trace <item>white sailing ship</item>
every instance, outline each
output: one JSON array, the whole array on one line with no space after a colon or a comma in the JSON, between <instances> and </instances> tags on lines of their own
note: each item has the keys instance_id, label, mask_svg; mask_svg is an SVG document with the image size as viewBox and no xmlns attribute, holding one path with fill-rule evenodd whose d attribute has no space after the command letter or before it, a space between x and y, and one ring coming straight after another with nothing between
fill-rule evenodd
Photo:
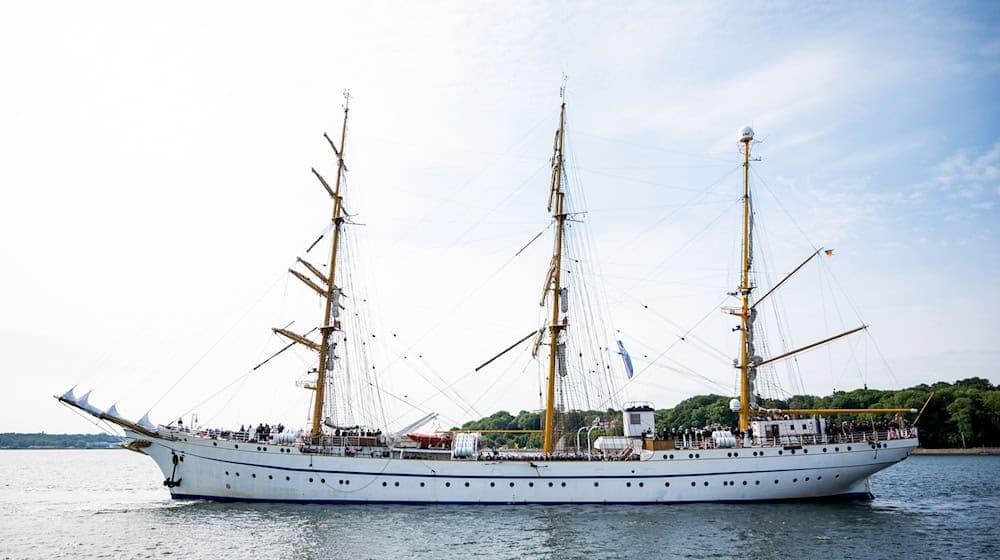
<instances>
[{"instance_id":1,"label":"white sailing ship","mask_svg":"<svg viewBox=\"0 0 1000 560\"><path fill-rule=\"evenodd\" d=\"M637 401L623 406L620 435L590 443L571 451L559 433L557 416L569 410L560 389L575 372L567 365L567 333L587 319L582 313L571 321L562 274L567 220L564 161L565 105L563 101L554 145L549 200L555 234L554 253L546 278L543 305L549 306L547 325L521 341L535 337L535 353L546 354L545 408L540 427L541 449L482 449L482 433L468 432L430 436L406 433L427 421L427 417L392 435L383 427L350 425L331 408L331 395L351 399L344 377L342 353L349 346L340 317L346 297L342 290L340 237L348 222L341 191L348 112L346 103L339 145L330 140L339 167L332 186L317 173L333 204L328 267L317 267L300 258L304 271L291 272L322 297L324 311L318 326L319 340L278 328L278 334L317 353L317 367L306 387L313 392L310 431L301 433L256 434L251 431L225 432L173 425L153 425L146 416L136 423L125 418L113 407L105 412L71 390L57 399L124 430L127 448L153 458L165 477L163 483L173 498L258 502L512 504L738 502L869 497L869 476L908 457L918 445L916 429L904 424L858 432L827 429L826 415L853 413L906 414L916 410L764 409L756 403L755 383L757 368L847 333L769 359L758 356L754 344L755 305L770 294L755 298L751 270L752 255L749 174L753 130L747 126L739 132L743 156L743 206L741 278L736 294L741 305L726 310L740 319L740 395L729 404L739 417L738 430L716 430L707 437L657 438L653 405Z\"/></svg>"}]
</instances>

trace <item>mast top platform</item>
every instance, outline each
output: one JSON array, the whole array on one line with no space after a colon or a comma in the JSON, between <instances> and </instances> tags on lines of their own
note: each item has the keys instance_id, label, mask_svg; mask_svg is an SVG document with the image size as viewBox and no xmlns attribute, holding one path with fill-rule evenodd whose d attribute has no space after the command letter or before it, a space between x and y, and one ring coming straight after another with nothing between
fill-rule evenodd
<instances>
[{"instance_id":1,"label":"mast top platform","mask_svg":"<svg viewBox=\"0 0 1000 560\"><path fill-rule=\"evenodd\" d=\"M754 135L754 131L752 127L748 126L745 126L740 129L739 134L740 138L739 141L743 143L749 143L753 139Z\"/></svg>"}]
</instances>

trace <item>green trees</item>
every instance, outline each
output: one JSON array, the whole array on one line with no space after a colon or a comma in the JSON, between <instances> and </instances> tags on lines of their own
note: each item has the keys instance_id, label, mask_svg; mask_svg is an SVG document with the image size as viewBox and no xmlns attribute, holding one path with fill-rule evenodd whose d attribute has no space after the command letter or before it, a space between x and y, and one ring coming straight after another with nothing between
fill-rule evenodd
<instances>
[{"instance_id":1,"label":"green trees","mask_svg":"<svg viewBox=\"0 0 1000 560\"><path fill-rule=\"evenodd\" d=\"M1000 446L1000 388L984 378L972 377L951 383L940 382L929 385L923 384L897 391L885 391L865 388L848 391L838 391L829 396L795 395L786 399L763 402L767 408L904 408L921 409L932 390L936 394L928 404L919 422L921 444L927 448ZM737 424L737 415L729 410L730 396L711 394L689 398L670 409L657 410L656 427L658 432L688 428L699 428L715 424L732 427ZM598 417L612 426L595 434L621 434L619 411L570 411L559 418L561 430L567 435L567 448L576 444L571 439L578 428L590 425ZM505 411L499 411L491 416L464 424L463 429L497 429L536 430L541 427L541 418L537 412L521 411L516 417ZM540 447L539 434L484 434L484 444L488 446ZM830 422L855 419L859 416L830 416ZM860 418L867 420L875 419L879 415L865 415Z\"/></svg>"}]
</instances>

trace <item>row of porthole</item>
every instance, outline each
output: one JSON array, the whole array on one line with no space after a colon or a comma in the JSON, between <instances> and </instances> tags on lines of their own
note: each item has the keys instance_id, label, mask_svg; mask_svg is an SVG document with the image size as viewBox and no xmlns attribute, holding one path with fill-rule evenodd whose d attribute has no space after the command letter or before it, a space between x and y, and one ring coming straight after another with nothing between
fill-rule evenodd
<instances>
[{"instance_id":1,"label":"row of porthole","mask_svg":"<svg viewBox=\"0 0 1000 560\"><path fill-rule=\"evenodd\" d=\"M765 451L753 451L753 457L761 457L765 456ZM731 458L735 458L739 456L739 452L727 452L727 457ZM701 458L699 453L694 453L692 454L687 454L689 459ZM871 444L873 449L877 447L887 448L887 444L881 443L879 444ZM662 459L674 459L676 455L672 454L664 454ZM834 449L835 453L840 451L840 447L835 447ZM852 446L847 446L846 451L852 451ZM808 449L801 449L804 454L808 454ZM783 455L783 450L778 450L777 455ZM797 449L791 449L791 454L795 454ZM821 449L824 453L829 452L827 448Z\"/></svg>"},{"instance_id":2,"label":"row of porthole","mask_svg":"<svg viewBox=\"0 0 1000 560\"><path fill-rule=\"evenodd\" d=\"M735 486L735 481L723 481L723 486ZM345 485L350 485L350 480L338 480L338 484ZM702 483L706 488L710 485L709 480ZM470 487L470 483L468 481L464 482L464 487ZM690 486L694 487L697 485L697 481L692 481ZM396 480L393 487L399 487L400 483ZM644 482L638 482L639 488L644 487ZM548 482L548 487L554 487L554 482ZM632 482L626 482L626 487L632 487ZM748 481L744 480L741 485L748 486ZM510 482L509 487L514 488L516 483ZM495 487L496 483L490 481L490 487ZM320 483L326 484L325 478L321 478ZM594 487L599 487L599 482L594 481ZM419 487L425 487L425 482L420 482ZM451 482L446 482L445 487L451 487ZM528 487L534 487L534 482L529 482ZM561 487L566 487L566 482L560 482ZM314 482L314 478L311 477L307 480L311 483ZM797 483L799 478L793 478L792 482ZM290 481L290 476L285 476L285 481ZM665 482L665 487L669 487L671 482ZM816 481L822 480L822 476L817 476ZM805 477L804 482L810 481L810 477ZM387 487L388 483L383 481L382 486ZM252 472L251 477L256 479L256 474ZM754 485L760 485L760 481L756 480ZM239 472L234 472L236 477L240 476ZM225 471L226 476L230 475L230 471ZM774 484L779 484L779 480L775 479ZM273 475L268 475L268 479L273 479ZM839 473L834 478L840 478Z\"/></svg>"},{"instance_id":3,"label":"row of porthole","mask_svg":"<svg viewBox=\"0 0 1000 560\"><path fill-rule=\"evenodd\" d=\"M735 481L724 481L723 484L725 486L734 486L736 485ZM749 482L745 480L741 482L743 486L747 486ZM797 478L793 478L791 482L796 483L800 480ZM806 483L812 479L809 477L805 477L804 480ZM822 480L822 476L817 476L816 479L817 481ZM775 479L773 484L779 484L779 480ZM760 481L756 480L754 485L760 485ZM836 474L834 478L839 478L840 474ZM708 486L708 482L705 482L705 486ZM692 486L696 485L692 481Z\"/></svg>"}]
</instances>

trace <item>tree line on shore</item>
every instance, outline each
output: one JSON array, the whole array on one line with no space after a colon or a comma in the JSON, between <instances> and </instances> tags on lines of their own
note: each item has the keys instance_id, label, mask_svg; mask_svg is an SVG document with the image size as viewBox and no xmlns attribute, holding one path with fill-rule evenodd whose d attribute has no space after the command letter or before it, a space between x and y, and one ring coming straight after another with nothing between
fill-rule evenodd
<instances>
[{"instance_id":1,"label":"tree line on shore","mask_svg":"<svg viewBox=\"0 0 1000 560\"><path fill-rule=\"evenodd\" d=\"M103 434L57 434L35 433L0 433L0 449L77 449L117 447L121 439L114 436Z\"/></svg>"},{"instance_id":2,"label":"tree line on shore","mask_svg":"<svg viewBox=\"0 0 1000 560\"><path fill-rule=\"evenodd\" d=\"M837 391L828 396L795 395L783 400L766 400L761 403L765 408L905 408L921 409L933 391L934 396L927 404L918 422L920 444L925 448L992 447L1000 446L1000 387L983 378L973 377L950 383L922 384L900 390L857 389L852 391ZM730 396L710 394L688 398L672 408L656 410L656 431L660 433L714 425L736 427L738 416L729 409ZM574 435L580 427L591 426L598 417L606 424L606 428L594 431L593 436L622 434L620 411L609 409L604 411L572 411L559 416L560 428L567 435L566 448L575 447ZM506 411L499 411L490 416L463 424L462 430L538 430L542 424L539 412L521 411L515 416ZM483 433L483 445L490 447L541 447L540 435L536 433ZM832 422L887 419L894 415L867 414L863 415L834 415L826 417ZM915 416L907 415L911 423Z\"/></svg>"}]
</instances>

